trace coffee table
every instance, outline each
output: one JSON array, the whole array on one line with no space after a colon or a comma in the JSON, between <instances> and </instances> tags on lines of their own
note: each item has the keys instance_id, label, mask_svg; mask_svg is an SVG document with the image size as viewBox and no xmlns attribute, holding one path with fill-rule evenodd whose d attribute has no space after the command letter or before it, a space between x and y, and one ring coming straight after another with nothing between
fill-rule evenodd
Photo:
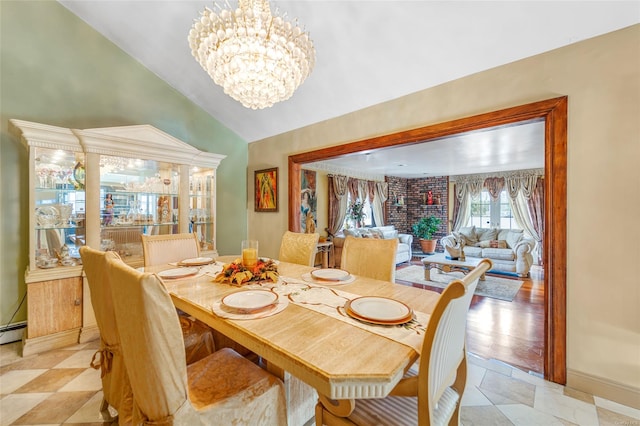
<instances>
[{"instance_id":1,"label":"coffee table","mask_svg":"<svg viewBox=\"0 0 640 426\"><path fill-rule=\"evenodd\" d=\"M430 281L431 279L431 269L433 268L445 273L457 271L467 273L474 269L483 258L468 258L463 261L450 259L446 257L445 253L438 253L426 257L421 260L423 264L425 280ZM485 280L485 274L481 275L480 280Z\"/></svg>"}]
</instances>

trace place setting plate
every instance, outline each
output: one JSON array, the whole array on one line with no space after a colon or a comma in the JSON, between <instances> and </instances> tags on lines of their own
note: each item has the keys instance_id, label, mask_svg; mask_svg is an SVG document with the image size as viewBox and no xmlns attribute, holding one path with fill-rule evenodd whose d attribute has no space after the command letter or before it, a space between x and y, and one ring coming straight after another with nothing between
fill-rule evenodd
<instances>
[{"instance_id":1,"label":"place setting plate","mask_svg":"<svg viewBox=\"0 0 640 426\"><path fill-rule=\"evenodd\" d=\"M412 320L413 316L413 312L411 308L405 304L396 300L382 297L372 296L362 296L349 301L345 305L345 310L348 315L355 319L370 323L382 325L398 325L406 323Z\"/></svg>"},{"instance_id":2,"label":"place setting plate","mask_svg":"<svg viewBox=\"0 0 640 426\"><path fill-rule=\"evenodd\" d=\"M200 268L194 267L184 267L180 268L175 268L162 271L157 273L158 276L163 279L176 279L183 278L191 276L198 274Z\"/></svg>"},{"instance_id":3,"label":"place setting plate","mask_svg":"<svg viewBox=\"0 0 640 426\"><path fill-rule=\"evenodd\" d=\"M355 281L355 277L347 271L333 268L323 268L314 270L309 273L303 274L302 279L308 282L324 285L338 285L347 284Z\"/></svg>"},{"instance_id":4,"label":"place setting plate","mask_svg":"<svg viewBox=\"0 0 640 426\"><path fill-rule=\"evenodd\" d=\"M193 258L185 259L183 260L178 263L178 266L203 266L208 265L214 262L214 259L209 257L195 257L197 258Z\"/></svg>"},{"instance_id":5,"label":"place setting plate","mask_svg":"<svg viewBox=\"0 0 640 426\"><path fill-rule=\"evenodd\" d=\"M276 293L266 290L243 290L228 295L223 298L221 302L222 306L233 310L239 313L253 313L273 305L278 302L278 296Z\"/></svg>"},{"instance_id":6,"label":"place setting plate","mask_svg":"<svg viewBox=\"0 0 640 426\"><path fill-rule=\"evenodd\" d=\"M288 306L289 302L287 298L279 298L278 294L268 290L256 289L249 289L232 293L224 297L219 301L214 303L211 307L212 312L220 317L237 320L247 320L263 318L271 316L283 311Z\"/></svg>"}]
</instances>

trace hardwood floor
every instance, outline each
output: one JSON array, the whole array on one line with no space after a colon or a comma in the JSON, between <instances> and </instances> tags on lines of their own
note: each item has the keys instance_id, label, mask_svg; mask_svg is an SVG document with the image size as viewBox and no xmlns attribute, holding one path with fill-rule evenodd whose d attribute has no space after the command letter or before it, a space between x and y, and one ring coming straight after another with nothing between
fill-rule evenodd
<instances>
[{"instance_id":1,"label":"hardwood floor","mask_svg":"<svg viewBox=\"0 0 640 426\"><path fill-rule=\"evenodd\" d=\"M530 278L520 278L524 283L513 301L509 302L482 296L473 296L467 322L467 350L483 358L499 360L525 371L543 374L544 324L544 278L542 268L533 266ZM412 264L421 265L420 259L413 258ZM443 292L441 288L427 287L432 291ZM400 264L397 269L406 268L409 264Z\"/></svg>"}]
</instances>

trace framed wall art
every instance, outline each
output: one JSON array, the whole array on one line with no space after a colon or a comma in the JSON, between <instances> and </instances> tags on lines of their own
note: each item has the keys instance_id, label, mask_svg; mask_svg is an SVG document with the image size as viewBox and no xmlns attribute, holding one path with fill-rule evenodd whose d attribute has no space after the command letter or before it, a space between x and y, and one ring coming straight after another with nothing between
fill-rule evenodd
<instances>
[{"instance_id":1,"label":"framed wall art","mask_svg":"<svg viewBox=\"0 0 640 426\"><path fill-rule=\"evenodd\" d=\"M259 170L255 171L254 184L255 199L254 210L257 212L278 212L278 167L274 168Z\"/></svg>"}]
</instances>

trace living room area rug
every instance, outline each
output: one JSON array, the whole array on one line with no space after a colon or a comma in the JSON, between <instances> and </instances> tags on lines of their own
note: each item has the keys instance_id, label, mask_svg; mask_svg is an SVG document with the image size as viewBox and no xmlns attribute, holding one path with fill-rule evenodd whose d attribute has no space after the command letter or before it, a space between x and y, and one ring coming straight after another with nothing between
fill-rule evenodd
<instances>
[{"instance_id":1,"label":"living room area rug","mask_svg":"<svg viewBox=\"0 0 640 426\"><path fill-rule=\"evenodd\" d=\"M494 298L511 302L514 298L524 282L517 280L502 278L486 275L486 280L478 282L475 292L476 295ZM412 265L396 271L396 281L401 280L430 286L440 288L445 288L452 280L464 277L463 272L457 272L444 273L434 269L431 270L431 281L424 280L424 266Z\"/></svg>"}]
</instances>

